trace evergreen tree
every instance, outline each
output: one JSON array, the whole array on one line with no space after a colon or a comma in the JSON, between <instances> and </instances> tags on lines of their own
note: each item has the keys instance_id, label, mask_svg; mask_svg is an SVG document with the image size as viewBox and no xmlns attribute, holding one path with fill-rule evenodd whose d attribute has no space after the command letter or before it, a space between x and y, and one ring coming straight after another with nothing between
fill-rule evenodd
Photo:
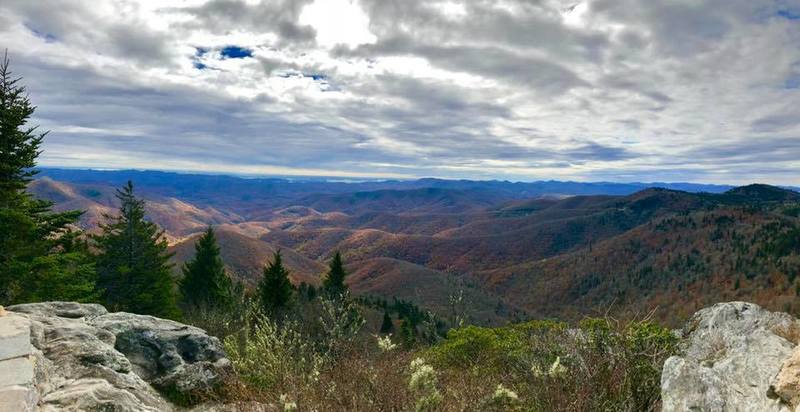
<instances>
[{"instance_id":1,"label":"evergreen tree","mask_svg":"<svg viewBox=\"0 0 800 412\"><path fill-rule=\"evenodd\" d=\"M289 280L289 272L282 264L282 257L279 249L274 255L272 262L265 266L263 273L264 275L258 285L257 294L261 307L265 313L271 316L276 316L283 310L289 306L291 302L293 292L293 288Z\"/></svg>"},{"instance_id":2,"label":"evergreen tree","mask_svg":"<svg viewBox=\"0 0 800 412\"><path fill-rule=\"evenodd\" d=\"M100 285L104 292L104 299L110 309L169 318L177 318L179 314L177 308L169 260L172 255L167 252L167 243L161 230L153 223L145 220L145 202L135 197L132 182L129 181L121 190L117 190L116 196L121 202L118 216L105 215L109 223L101 224L102 233L93 237L99 253L96 262Z\"/></svg>"},{"instance_id":3,"label":"evergreen tree","mask_svg":"<svg viewBox=\"0 0 800 412\"><path fill-rule=\"evenodd\" d=\"M416 341L416 329L412 323L409 319L403 318L400 324L400 338L404 345L408 347L413 346Z\"/></svg>"},{"instance_id":4,"label":"evergreen tree","mask_svg":"<svg viewBox=\"0 0 800 412\"><path fill-rule=\"evenodd\" d=\"M197 307L229 309L234 301L232 280L226 275L220 252L213 229L209 226L205 232L195 244L195 257L182 267L183 278L180 282L181 304L186 308Z\"/></svg>"},{"instance_id":5,"label":"evergreen tree","mask_svg":"<svg viewBox=\"0 0 800 412\"><path fill-rule=\"evenodd\" d=\"M27 185L37 173L34 169L41 145L46 133L38 133L36 127L25 126L35 110L18 78L14 78L9 68L9 59L5 54L0 65L0 303L17 303L44 300L64 300L91 301L96 299L94 267L84 248L80 248L80 233L70 231L69 226L77 221L82 212L78 211L55 213L51 212L52 202L36 199L26 191Z\"/></svg>"},{"instance_id":6,"label":"evergreen tree","mask_svg":"<svg viewBox=\"0 0 800 412\"><path fill-rule=\"evenodd\" d=\"M384 311L383 319L382 324L380 328L380 333L385 334L387 334L391 332L394 328L394 326L391 318L388 312L389 311Z\"/></svg>"},{"instance_id":7,"label":"evergreen tree","mask_svg":"<svg viewBox=\"0 0 800 412\"><path fill-rule=\"evenodd\" d=\"M336 296L343 293L348 289L344 282L347 275L343 263L340 253L337 250L330 264L328 273L323 282L323 290L330 295Z\"/></svg>"}]
</instances>

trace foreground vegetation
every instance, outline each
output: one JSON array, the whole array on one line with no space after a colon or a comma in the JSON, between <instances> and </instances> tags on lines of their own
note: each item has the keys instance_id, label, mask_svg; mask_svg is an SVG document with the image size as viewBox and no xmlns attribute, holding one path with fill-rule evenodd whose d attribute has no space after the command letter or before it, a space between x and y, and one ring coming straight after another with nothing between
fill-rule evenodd
<instances>
[{"instance_id":1,"label":"foreground vegetation","mask_svg":"<svg viewBox=\"0 0 800 412\"><path fill-rule=\"evenodd\" d=\"M661 368L665 359L677 351L677 338L672 332L646 320L620 323L607 318L588 318L575 325L551 321L532 321L496 328L468 326L450 330L444 337L434 335L432 340L419 338L413 344L394 334L380 334L363 318L370 310L345 295L319 297L296 304L294 311L279 318L265 316L255 308L238 318L241 328L220 335L236 372L212 398L226 402L254 402L274 404L285 410L458 411L523 410L527 411L588 410L640 411L657 410L659 406ZM218 317L209 314L192 320L200 326L219 325Z\"/></svg>"}]
</instances>

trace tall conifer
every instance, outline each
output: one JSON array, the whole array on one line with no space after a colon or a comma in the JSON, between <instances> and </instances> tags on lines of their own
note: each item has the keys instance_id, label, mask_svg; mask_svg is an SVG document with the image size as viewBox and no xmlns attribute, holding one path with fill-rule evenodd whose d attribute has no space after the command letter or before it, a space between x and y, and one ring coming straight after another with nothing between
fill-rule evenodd
<instances>
[{"instance_id":1,"label":"tall conifer","mask_svg":"<svg viewBox=\"0 0 800 412\"><path fill-rule=\"evenodd\" d=\"M323 288L328 294L336 296L343 293L348 289L344 282L347 275L342 260L341 255L337 250L330 264L328 273L323 282Z\"/></svg>"},{"instance_id":2,"label":"tall conifer","mask_svg":"<svg viewBox=\"0 0 800 412\"><path fill-rule=\"evenodd\" d=\"M264 275L258 286L257 295L262 308L269 316L277 316L283 310L289 306L292 300L293 288L288 277L289 273L282 263L282 257L279 249L274 255L272 262L265 266L264 271Z\"/></svg>"},{"instance_id":3,"label":"tall conifer","mask_svg":"<svg viewBox=\"0 0 800 412\"><path fill-rule=\"evenodd\" d=\"M72 211L61 213L52 213L52 202L36 199L25 190L37 172L33 169L40 151L40 146L46 134L37 132L36 127L27 126L27 122L35 110L18 78L14 78L9 68L9 60L5 54L0 64L0 304L16 303L45 300L66 300L89 301L96 299L94 266L85 249L81 247L80 234L71 230L69 226L77 221L82 212Z\"/></svg>"},{"instance_id":4,"label":"tall conifer","mask_svg":"<svg viewBox=\"0 0 800 412\"><path fill-rule=\"evenodd\" d=\"M209 227L195 244L195 257L183 266L183 278L180 282L181 304L186 308L194 307L217 308L227 309L234 303L233 286L230 278L226 274L213 228Z\"/></svg>"},{"instance_id":5,"label":"tall conifer","mask_svg":"<svg viewBox=\"0 0 800 412\"><path fill-rule=\"evenodd\" d=\"M387 334L391 332L394 328L393 322L388 312L389 311L384 311L384 313L381 327L380 328L380 333Z\"/></svg>"},{"instance_id":6,"label":"tall conifer","mask_svg":"<svg viewBox=\"0 0 800 412\"><path fill-rule=\"evenodd\" d=\"M153 223L145 220L145 202L135 197L133 185L130 181L121 190L117 190L116 196L121 203L118 216L105 215L108 223L101 225L102 233L93 237L99 252L96 264L99 277L99 284L104 291L104 298L110 309L170 318L176 318L179 314L177 309L173 282L169 260L172 255L167 252L167 243L162 231Z\"/></svg>"}]
</instances>

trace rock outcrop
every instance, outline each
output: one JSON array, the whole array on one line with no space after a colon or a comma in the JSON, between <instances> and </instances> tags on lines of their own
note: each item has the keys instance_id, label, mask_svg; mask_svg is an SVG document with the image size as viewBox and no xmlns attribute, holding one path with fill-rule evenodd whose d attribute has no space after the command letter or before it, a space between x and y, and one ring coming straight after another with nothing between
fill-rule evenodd
<instances>
[{"instance_id":1,"label":"rock outcrop","mask_svg":"<svg viewBox=\"0 0 800 412\"><path fill-rule=\"evenodd\" d=\"M754 304L742 302L731 302L717 304L699 311L688 321L682 332L683 338L681 355L671 357L665 362L662 374L662 407L664 411L789 411L793 410L786 400L782 400L771 385L787 359L791 357L797 344L796 337L800 336L800 321L787 314L770 312ZM796 386L791 387L787 380L783 386L786 396L795 399Z\"/></svg>"},{"instance_id":2,"label":"rock outcrop","mask_svg":"<svg viewBox=\"0 0 800 412\"><path fill-rule=\"evenodd\" d=\"M170 411L176 407L169 400L187 401L211 389L221 381L230 368L230 362L225 357L219 340L206 334L203 330L176 322L147 316L124 313L109 313L101 305L59 302L14 305L8 308L9 314L27 325L35 367L33 379L40 410ZM6 346L0 341L0 355Z\"/></svg>"},{"instance_id":3,"label":"rock outcrop","mask_svg":"<svg viewBox=\"0 0 800 412\"><path fill-rule=\"evenodd\" d=\"M778 374L773 381L770 390L770 394L782 399L780 400L792 408L796 411L800 410L800 347L797 347L789 358L784 361Z\"/></svg>"}]
</instances>

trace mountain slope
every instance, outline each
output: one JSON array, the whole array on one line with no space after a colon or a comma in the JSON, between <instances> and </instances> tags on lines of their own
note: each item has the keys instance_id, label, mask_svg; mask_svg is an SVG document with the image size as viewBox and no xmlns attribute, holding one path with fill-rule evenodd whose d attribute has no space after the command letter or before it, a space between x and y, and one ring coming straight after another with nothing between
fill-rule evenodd
<instances>
[{"instance_id":1,"label":"mountain slope","mask_svg":"<svg viewBox=\"0 0 800 412\"><path fill-rule=\"evenodd\" d=\"M319 276L325 272L326 267L322 264L304 257L290 249L280 247L257 239L251 238L231 230L225 229L217 229L216 235L222 258L228 271L234 279L243 281L247 287L255 287L263 275L262 271L265 264L272 259L274 252L281 249L284 264L290 272L290 278L295 285L304 282L315 285L320 283ZM194 245L200 234L195 234L170 247L170 251L175 253L173 260L178 271L181 264L193 258L195 252Z\"/></svg>"},{"instance_id":2,"label":"mountain slope","mask_svg":"<svg viewBox=\"0 0 800 412\"><path fill-rule=\"evenodd\" d=\"M407 190L385 190L369 191L341 194L322 194L312 195L298 200L298 204L304 205L323 212L338 211L353 215L377 211L391 213L416 215L438 213L460 213L480 211L498 204L511 198L494 193L487 190L458 190L438 188L422 188Z\"/></svg>"},{"instance_id":3,"label":"mountain slope","mask_svg":"<svg viewBox=\"0 0 800 412\"><path fill-rule=\"evenodd\" d=\"M79 222L80 227L86 230L95 231L101 223L105 222L104 214L116 215L118 204L114 187L102 184L72 184L55 181L46 177L30 182L28 190L38 197L55 202L54 209L58 211L71 210L80 210L85 211ZM203 230L209 225L229 224L241 220L241 217L229 212L223 212L211 207L202 208L178 199L153 195L143 195L146 202L146 218L154 222L166 231L167 237L173 242L183 237Z\"/></svg>"},{"instance_id":4,"label":"mountain slope","mask_svg":"<svg viewBox=\"0 0 800 412\"><path fill-rule=\"evenodd\" d=\"M306 230L295 228L285 232L275 231L265 235L262 239L287 245L312 258L324 256L325 251L340 250L348 260L361 260L379 257L389 257L444 271L463 273L512 265L557 255L625 232L655 217L694 207L701 207L709 202L702 197L686 193L659 189L653 189L622 197L582 199L568 198L553 203L548 207L527 215L508 217L504 214L484 215L478 220L428 236L415 234L393 233L375 229L352 230L337 228Z\"/></svg>"},{"instance_id":5,"label":"mountain slope","mask_svg":"<svg viewBox=\"0 0 800 412\"><path fill-rule=\"evenodd\" d=\"M522 312L508 305L500 298L484 291L461 279L421 266L391 258L374 258L349 264L348 269L351 273L347 280L348 285L356 295L378 296L390 300L394 297L411 302L445 317L450 317L463 311L469 316L472 323L487 324L498 324L512 317L523 317Z\"/></svg>"},{"instance_id":6,"label":"mountain slope","mask_svg":"<svg viewBox=\"0 0 800 412\"><path fill-rule=\"evenodd\" d=\"M620 235L568 254L518 265L480 272L475 275L489 289L518 305L539 315L578 318L589 312L600 313L607 311L642 315L654 308L656 318L676 325L698 308L722 300L749 300L774 309L797 311L800 307L797 302L800 285L797 278L800 273L800 219L787 213L794 207L762 208L723 206L710 210L699 210L658 218Z\"/></svg>"}]
</instances>

